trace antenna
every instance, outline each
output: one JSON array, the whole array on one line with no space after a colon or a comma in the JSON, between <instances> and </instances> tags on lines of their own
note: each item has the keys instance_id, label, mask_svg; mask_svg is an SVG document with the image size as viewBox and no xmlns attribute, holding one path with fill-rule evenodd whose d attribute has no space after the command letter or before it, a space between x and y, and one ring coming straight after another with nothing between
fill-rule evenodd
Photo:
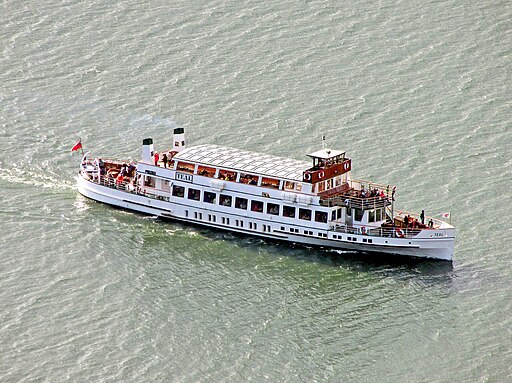
<instances>
[{"instance_id":1,"label":"antenna","mask_svg":"<svg viewBox=\"0 0 512 383\"><path fill-rule=\"evenodd\" d=\"M326 137L325 134L322 134L322 149L325 150L325 141Z\"/></svg>"}]
</instances>

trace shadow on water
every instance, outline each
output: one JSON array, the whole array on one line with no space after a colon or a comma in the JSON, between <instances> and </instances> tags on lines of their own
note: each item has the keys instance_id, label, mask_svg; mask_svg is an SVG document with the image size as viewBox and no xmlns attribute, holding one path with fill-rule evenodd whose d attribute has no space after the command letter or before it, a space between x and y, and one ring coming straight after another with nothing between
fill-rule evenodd
<instances>
[{"instance_id":1,"label":"shadow on water","mask_svg":"<svg viewBox=\"0 0 512 383\"><path fill-rule=\"evenodd\" d=\"M452 262L416 258L379 253L374 253L336 250L319 247L281 241L273 239L255 237L241 233L231 232L213 228L208 228L185 222L176 222L171 220L157 218L158 222L164 225L173 225L184 228L189 227L201 235L211 240L225 241L249 252L255 252L288 257L306 262L315 263L327 267L342 268L359 272L384 274L405 277L419 276L439 281L443 279L447 281L453 277L454 270Z\"/></svg>"},{"instance_id":2,"label":"shadow on water","mask_svg":"<svg viewBox=\"0 0 512 383\"><path fill-rule=\"evenodd\" d=\"M172 226L177 229L192 229L201 236L212 241L222 241L248 252L264 253L270 256L283 256L304 262L317 264L329 268L342 268L347 270L395 278L399 280L404 279L415 278L422 284L450 284L454 275L454 270L452 262L416 258L386 254L336 250L280 241L275 239L261 238L241 233L206 227L189 222L178 222L171 219L156 217L150 221L166 226ZM148 217L149 215L108 205L116 210L127 212L136 216ZM161 243L162 238L158 235L154 243ZM145 243L152 242L147 237Z\"/></svg>"}]
</instances>

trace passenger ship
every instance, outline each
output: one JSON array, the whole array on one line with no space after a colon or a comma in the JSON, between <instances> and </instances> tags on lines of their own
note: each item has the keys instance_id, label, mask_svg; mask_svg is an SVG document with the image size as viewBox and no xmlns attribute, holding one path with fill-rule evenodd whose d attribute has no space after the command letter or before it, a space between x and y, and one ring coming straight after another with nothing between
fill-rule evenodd
<instances>
[{"instance_id":1,"label":"passenger ship","mask_svg":"<svg viewBox=\"0 0 512 383\"><path fill-rule=\"evenodd\" d=\"M78 191L86 197L104 203L152 215L229 231L324 248L438 259L451 261L454 253L455 228L450 224L431 217L397 210L395 206L395 186L379 184L351 177L352 162L343 151L323 149L307 155L311 161L306 162L215 145L201 145L186 148L184 130L178 127L174 132L172 150L156 154L151 137L143 140L142 159L135 164L121 161L93 159L88 152L83 157L78 176Z\"/></svg>"}]
</instances>

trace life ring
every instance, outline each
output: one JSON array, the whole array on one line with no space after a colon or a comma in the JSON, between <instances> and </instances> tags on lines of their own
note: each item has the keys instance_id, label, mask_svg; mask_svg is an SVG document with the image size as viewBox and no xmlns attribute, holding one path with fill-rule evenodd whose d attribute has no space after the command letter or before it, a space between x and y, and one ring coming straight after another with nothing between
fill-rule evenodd
<instances>
[{"instance_id":1,"label":"life ring","mask_svg":"<svg viewBox=\"0 0 512 383\"><path fill-rule=\"evenodd\" d=\"M399 238L404 238L405 236L405 234L403 230L402 229L398 229L397 231L396 229L396 233Z\"/></svg>"},{"instance_id":2,"label":"life ring","mask_svg":"<svg viewBox=\"0 0 512 383\"><path fill-rule=\"evenodd\" d=\"M311 174L309 172L305 172L307 173L304 173L304 180L309 181L311 180Z\"/></svg>"},{"instance_id":3,"label":"life ring","mask_svg":"<svg viewBox=\"0 0 512 383\"><path fill-rule=\"evenodd\" d=\"M349 168L349 163L347 162L345 162L343 166L344 170L348 170Z\"/></svg>"},{"instance_id":4,"label":"life ring","mask_svg":"<svg viewBox=\"0 0 512 383\"><path fill-rule=\"evenodd\" d=\"M320 179L322 179L325 175L324 171L320 171L318 174Z\"/></svg>"}]
</instances>

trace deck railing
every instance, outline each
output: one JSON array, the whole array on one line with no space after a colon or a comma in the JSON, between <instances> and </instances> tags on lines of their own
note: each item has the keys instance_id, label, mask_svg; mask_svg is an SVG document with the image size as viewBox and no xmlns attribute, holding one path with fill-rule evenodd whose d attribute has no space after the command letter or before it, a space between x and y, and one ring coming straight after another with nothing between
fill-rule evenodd
<instances>
[{"instance_id":1,"label":"deck railing","mask_svg":"<svg viewBox=\"0 0 512 383\"><path fill-rule=\"evenodd\" d=\"M133 194L144 196L150 198L161 200L169 200L169 191L161 189L152 188L146 187L141 187L133 183L132 179L119 180L115 178L103 175L98 176L97 174L91 175L86 173L82 173L82 176L89 181L95 183L114 189L124 191Z\"/></svg>"},{"instance_id":2,"label":"deck railing","mask_svg":"<svg viewBox=\"0 0 512 383\"><path fill-rule=\"evenodd\" d=\"M341 206L353 208L358 208L364 210L380 208L391 205L393 194L393 186L379 184L364 180L353 179L336 188L319 193L320 199L320 204L327 207L336 206ZM361 192L364 187L365 193Z\"/></svg>"},{"instance_id":3,"label":"deck railing","mask_svg":"<svg viewBox=\"0 0 512 383\"><path fill-rule=\"evenodd\" d=\"M421 222L421 218L419 213L411 212L406 211L394 208L394 216L397 217L405 217L403 216L409 215L409 217ZM424 222L427 226L430 220L432 220L434 228L439 227L441 224L446 223L442 220L434 217L429 216L425 216ZM391 209L388 208L388 213L390 217L391 215Z\"/></svg>"},{"instance_id":4,"label":"deck railing","mask_svg":"<svg viewBox=\"0 0 512 383\"><path fill-rule=\"evenodd\" d=\"M380 208L391 205L390 199L386 197L377 196L371 197L358 197L347 193L346 195L336 196L333 197L320 199L320 205L328 207L336 206L340 206L354 208L358 208L364 210Z\"/></svg>"},{"instance_id":5,"label":"deck railing","mask_svg":"<svg viewBox=\"0 0 512 383\"><path fill-rule=\"evenodd\" d=\"M363 234L368 236L381 237L390 237L407 238L411 238L415 236L423 230L421 229L401 229L389 227L369 228L358 228L347 225L336 225L333 227L333 231L338 232L350 234Z\"/></svg>"}]
</instances>

